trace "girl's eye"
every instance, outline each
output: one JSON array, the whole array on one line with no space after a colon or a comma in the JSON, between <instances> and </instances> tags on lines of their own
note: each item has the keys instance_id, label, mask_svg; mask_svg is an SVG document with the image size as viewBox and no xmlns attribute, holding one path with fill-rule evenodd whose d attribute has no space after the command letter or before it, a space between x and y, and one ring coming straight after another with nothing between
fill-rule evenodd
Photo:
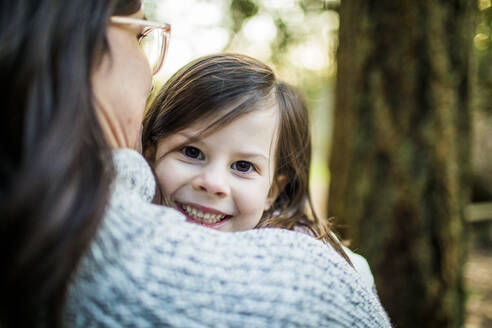
<instances>
[{"instance_id":1,"label":"girl's eye","mask_svg":"<svg viewBox=\"0 0 492 328\"><path fill-rule=\"evenodd\" d=\"M181 150L182 154L183 154L187 157L194 159L202 160L204 159L204 155L201 150L195 147L191 146L184 146Z\"/></svg>"},{"instance_id":2,"label":"girl's eye","mask_svg":"<svg viewBox=\"0 0 492 328\"><path fill-rule=\"evenodd\" d=\"M231 168L242 173L248 173L252 172L255 168L253 164L249 162L245 161L236 161L238 162L234 162L231 166Z\"/></svg>"}]
</instances>

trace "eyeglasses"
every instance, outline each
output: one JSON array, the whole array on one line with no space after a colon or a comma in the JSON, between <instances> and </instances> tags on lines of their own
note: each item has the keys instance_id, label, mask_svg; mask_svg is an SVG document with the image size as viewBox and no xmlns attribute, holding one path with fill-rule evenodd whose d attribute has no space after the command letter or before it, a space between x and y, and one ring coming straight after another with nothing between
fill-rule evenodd
<instances>
[{"instance_id":1,"label":"eyeglasses","mask_svg":"<svg viewBox=\"0 0 492 328\"><path fill-rule=\"evenodd\" d=\"M153 75L157 74L162 66L166 55L170 36L171 28L170 24L149 21L141 19L119 16L111 16L111 22L115 24L127 24L139 26L143 28L143 30L140 35L138 41L140 45L147 57Z\"/></svg>"}]
</instances>

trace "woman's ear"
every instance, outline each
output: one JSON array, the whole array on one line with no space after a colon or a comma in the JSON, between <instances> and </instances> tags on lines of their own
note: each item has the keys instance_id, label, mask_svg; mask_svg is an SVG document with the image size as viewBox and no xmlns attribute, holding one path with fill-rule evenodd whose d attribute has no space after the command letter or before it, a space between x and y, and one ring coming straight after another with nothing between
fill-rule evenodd
<instances>
[{"instance_id":1,"label":"woman's ear","mask_svg":"<svg viewBox=\"0 0 492 328\"><path fill-rule=\"evenodd\" d=\"M264 209L265 211L269 210L272 205L275 201L278 196L283 190L285 187L287 183L287 179L285 175L281 174L279 174L274 180L271 187L267 198L265 203L265 207Z\"/></svg>"}]
</instances>

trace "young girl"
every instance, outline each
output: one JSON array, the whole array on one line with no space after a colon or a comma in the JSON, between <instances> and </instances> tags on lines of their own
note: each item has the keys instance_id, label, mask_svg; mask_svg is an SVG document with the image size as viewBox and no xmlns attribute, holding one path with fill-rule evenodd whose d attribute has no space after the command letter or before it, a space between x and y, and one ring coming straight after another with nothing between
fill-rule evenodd
<instances>
[{"instance_id":1,"label":"young girl","mask_svg":"<svg viewBox=\"0 0 492 328\"><path fill-rule=\"evenodd\" d=\"M292 87L277 80L272 70L263 63L244 55L224 54L199 58L179 70L163 87L146 113L143 124L143 147L144 155L153 167L162 192L163 199L158 201L180 210L189 221L223 231L238 231L256 228L277 227L304 232L324 241L331 246L360 272L367 284L373 288L374 282L365 259L343 247L331 231L329 222L319 219L314 210L309 190L309 178L311 147L308 110L300 94Z\"/></svg>"}]
</instances>

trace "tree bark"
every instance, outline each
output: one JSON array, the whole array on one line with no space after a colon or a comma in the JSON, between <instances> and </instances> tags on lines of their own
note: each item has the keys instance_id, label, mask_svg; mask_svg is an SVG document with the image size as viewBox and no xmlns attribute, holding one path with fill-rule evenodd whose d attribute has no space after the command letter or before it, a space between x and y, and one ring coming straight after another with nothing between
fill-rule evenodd
<instances>
[{"instance_id":1,"label":"tree bark","mask_svg":"<svg viewBox=\"0 0 492 328\"><path fill-rule=\"evenodd\" d=\"M340 38L333 139L330 160L331 178L327 213L347 225L352 248L367 258L374 273L380 297L393 322L399 327L459 327L464 322L464 300L463 269L465 257L464 246L464 205L469 201L470 189L471 108L470 103L470 71L471 47L476 2L467 0L428 1L394 0L370 1L364 0L343 0L340 9Z\"/></svg>"}]
</instances>

